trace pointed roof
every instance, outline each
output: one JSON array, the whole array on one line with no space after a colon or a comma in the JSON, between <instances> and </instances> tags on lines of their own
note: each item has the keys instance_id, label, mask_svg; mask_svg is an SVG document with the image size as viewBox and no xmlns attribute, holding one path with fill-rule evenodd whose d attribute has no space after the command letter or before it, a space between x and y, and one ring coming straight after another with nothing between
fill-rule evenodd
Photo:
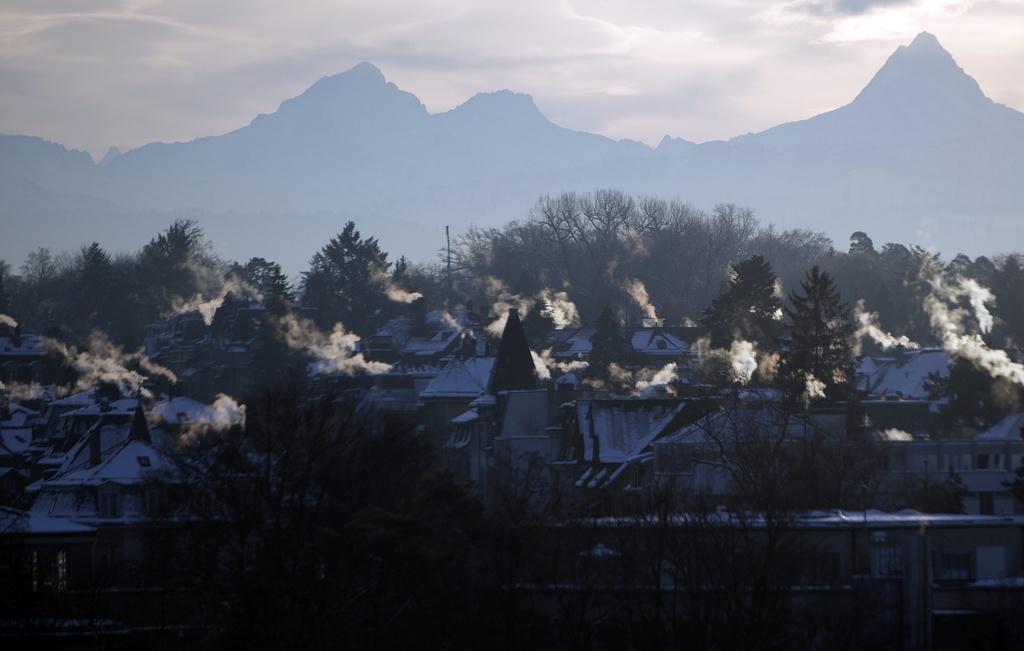
<instances>
[{"instance_id":1,"label":"pointed roof","mask_svg":"<svg viewBox=\"0 0 1024 651\"><path fill-rule=\"evenodd\" d=\"M493 393L510 390L528 390L537 388L537 374L526 335L516 307L509 308L507 321L498 346L491 389Z\"/></svg>"}]
</instances>

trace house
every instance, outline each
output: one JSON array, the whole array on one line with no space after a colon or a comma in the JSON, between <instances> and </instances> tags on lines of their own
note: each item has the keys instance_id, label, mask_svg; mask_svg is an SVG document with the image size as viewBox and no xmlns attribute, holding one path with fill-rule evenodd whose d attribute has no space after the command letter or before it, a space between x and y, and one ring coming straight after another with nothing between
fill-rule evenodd
<instances>
[{"instance_id":1,"label":"house","mask_svg":"<svg viewBox=\"0 0 1024 651\"><path fill-rule=\"evenodd\" d=\"M890 354L875 356L866 356L861 358L856 369L856 387L869 398L892 399L927 399L929 395L928 385L931 377L949 377L950 356L944 350L935 348L907 349L894 349Z\"/></svg>"}]
</instances>

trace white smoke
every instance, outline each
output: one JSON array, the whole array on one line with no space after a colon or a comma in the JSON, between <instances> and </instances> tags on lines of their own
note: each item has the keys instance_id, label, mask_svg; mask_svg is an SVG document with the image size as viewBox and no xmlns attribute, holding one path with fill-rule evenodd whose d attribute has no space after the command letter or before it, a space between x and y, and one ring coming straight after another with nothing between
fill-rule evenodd
<instances>
[{"instance_id":1,"label":"white smoke","mask_svg":"<svg viewBox=\"0 0 1024 651\"><path fill-rule=\"evenodd\" d=\"M381 286L390 301L409 304L423 297L422 293L418 292L410 292L394 283L390 275L383 271L378 270L372 275L372 280Z\"/></svg>"},{"instance_id":2,"label":"white smoke","mask_svg":"<svg viewBox=\"0 0 1024 651\"><path fill-rule=\"evenodd\" d=\"M589 365L587 361L576 360L565 362L554 359L551 355L551 349L549 348L542 351L539 354L531 350L531 354L540 379L550 379L552 370L556 370L563 374L587 369Z\"/></svg>"},{"instance_id":3,"label":"white smoke","mask_svg":"<svg viewBox=\"0 0 1024 651\"><path fill-rule=\"evenodd\" d=\"M536 298L544 303L547 312L551 317L556 327L562 328L581 324L578 310L576 306L569 298L567 292L563 291L557 292L547 289L543 289Z\"/></svg>"},{"instance_id":4,"label":"white smoke","mask_svg":"<svg viewBox=\"0 0 1024 651\"><path fill-rule=\"evenodd\" d=\"M994 378L1004 378L1024 387L1024 365L1012 360L1004 350L991 350L979 334L969 332L964 320L970 315L960 304L965 298L970 305L979 330L983 333L989 332L993 324L993 320L986 304L992 300L992 293L975 281L957 276L950 280L945 279L935 269L930 269L930 275L925 279L930 283L931 291L924 301L924 308L929 317L931 325L943 348L950 356L964 358Z\"/></svg>"},{"instance_id":5,"label":"white smoke","mask_svg":"<svg viewBox=\"0 0 1024 651\"><path fill-rule=\"evenodd\" d=\"M186 445L196 442L200 436L209 432L220 432L228 430L236 426L244 427L246 420L246 405L240 404L228 394L218 393L213 403L190 415L190 419L182 427L179 442Z\"/></svg>"},{"instance_id":6,"label":"white smoke","mask_svg":"<svg viewBox=\"0 0 1024 651\"><path fill-rule=\"evenodd\" d=\"M671 384L678 380L677 364L672 362L667 364L648 378L641 378L637 380L635 387L635 393L643 397L652 397L665 392L669 395L675 395L675 391Z\"/></svg>"},{"instance_id":7,"label":"white smoke","mask_svg":"<svg viewBox=\"0 0 1024 651\"><path fill-rule=\"evenodd\" d=\"M732 341L729 349L722 349L713 347L709 336L703 336L694 343L693 348L698 364L708 370L713 370L720 365L727 367L731 381L745 385L750 382L754 374L760 367L755 343L740 339ZM777 362L777 356L764 356L765 368L772 376Z\"/></svg>"},{"instance_id":8,"label":"white smoke","mask_svg":"<svg viewBox=\"0 0 1024 651\"><path fill-rule=\"evenodd\" d=\"M913 435L903 430L895 428L890 428L877 433L877 437L881 440L886 441L913 441Z\"/></svg>"},{"instance_id":9,"label":"white smoke","mask_svg":"<svg viewBox=\"0 0 1024 651\"><path fill-rule=\"evenodd\" d=\"M4 325L8 326L13 329L18 327L17 321L13 318L5 314L0 313L0 325Z\"/></svg>"},{"instance_id":10,"label":"white smoke","mask_svg":"<svg viewBox=\"0 0 1024 651\"><path fill-rule=\"evenodd\" d=\"M826 384L822 381L818 379L811 373L805 374L805 388L803 396L805 403L809 404L812 400L825 398L825 394Z\"/></svg>"},{"instance_id":11,"label":"white smoke","mask_svg":"<svg viewBox=\"0 0 1024 651\"><path fill-rule=\"evenodd\" d=\"M202 293L198 293L190 299L184 299L180 297L172 297L170 314L174 315L192 312L198 312L207 326L211 325L217 311L223 304L229 293L237 297L258 302L262 300L262 296L258 290L243 280L232 274L205 293L208 295L212 293L208 298Z\"/></svg>"},{"instance_id":12,"label":"white smoke","mask_svg":"<svg viewBox=\"0 0 1024 651\"><path fill-rule=\"evenodd\" d=\"M854 336L856 341L855 353L859 353L863 338L869 338L878 344L885 350L892 348L899 347L915 349L920 346L904 335L897 337L887 332L879 326L877 313L868 311L865 307L865 299L859 299L854 307L853 314L857 326Z\"/></svg>"},{"instance_id":13,"label":"white smoke","mask_svg":"<svg viewBox=\"0 0 1024 651\"><path fill-rule=\"evenodd\" d=\"M729 355L732 379L744 385L749 382L758 367L756 347L754 343L742 340L734 340L731 345Z\"/></svg>"},{"instance_id":14,"label":"white smoke","mask_svg":"<svg viewBox=\"0 0 1024 651\"><path fill-rule=\"evenodd\" d=\"M651 304L649 296L645 286L639 279L633 279L623 284L623 288L640 308L647 319L657 319L657 313L653 304Z\"/></svg>"},{"instance_id":15,"label":"white smoke","mask_svg":"<svg viewBox=\"0 0 1024 651\"><path fill-rule=\"evenodd\" d=\"M0 393L6 394L11 399L17 401L26 401L43 399L51 397L51 392L38 383L15 383L5 384L0 381Z\"/></svg>"},{"instance_id":16,"label":"white smoke","mask_svg":"<svg viewBox=\"0 0 1024 651\"><path fill-rule=\"evenodd\" d=\"M382 362L366 360L362 353L356 351L360 338L357 334L346 332L342 323L336 323L331 333L326 334L321 331L310 321L290 313L277 320L283 341L291 348L306 352L317 359L309 366L312 372L320 374L342 373L349 375L362 373L373 374L385 373L391 369L391 365Z\"/></svg>"},{"instance_id":17,"label":"white smoke","mask_svg":"<svg viewBox=\"0 0 1024 651\"><path fill-rule=\"evenodd\" d=\"M533 306L534 300L512 293L505 283L499 279L492 276L484 276L481 280L483 292L491 302L490 315L495 318L485 329L494 338L500 337L504 330L509 314L509 309L516 309L520 318L526 315Z\"/></svg>"},{"instance_id":18,"label":"white smoke","mask_svg":"<svg viewBox=\"0 0 1024 651\"><path fill-rule=\"evenodd\" d=\"M47 351L59 356L79 374L75 387L79 391L89 390L103 382L116 384L124 395L139 393L148 397L152 394L142 386L145 380L153 376L160 376L172 383L177 382L177 377L172 371L154 362L147 357L142 348L133 353L126 353L118 346L114 344L101 332L95 331L89 336L87 349L82 350L51 339L43 339L44 347ZM128 366L138 366L146 375Z\"/></svg>"}]
</instances>

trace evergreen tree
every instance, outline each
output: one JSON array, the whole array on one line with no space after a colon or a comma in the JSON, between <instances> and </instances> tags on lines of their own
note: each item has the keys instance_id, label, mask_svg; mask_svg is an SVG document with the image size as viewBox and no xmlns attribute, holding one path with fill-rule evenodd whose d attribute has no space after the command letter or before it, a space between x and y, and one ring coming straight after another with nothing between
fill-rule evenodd
<instances>
[{"instance_id":1,"label":"evergreen tree","mask_svg":"<svg viewBox=\"0 0 1024 651\"><path fill-rule=\"evenodd\" d=\"M612 362L622 365L628 363L630 356L630 345L623 332L619 320L611 309L606 306L597 319L591 341L592 348L589 360L589 369L591 373L599 377L606 378L608 374L608 367Z\"/></svg>"},{"instance_id":2,"label":"evergreen tree","mask_svg":"<svg viewBox=\"0 0 1024 651\"><path fill-rule=\"evenodd\" d=\"M786 307L786 314L790 320L790 349L784 358L783 375L788 388L794 396L819 397L819 390L828 398L843 399L848 393L853 374L850 341L852 330L847 310L831 277L814 266L801 284L802 294L795 291L790 294L791 307Z\"/></svg>"},{"instance_id":3,"label":"evergreen tree","mask_svg":"<svg viewBox=\"0 0 1024 651\"><path fill-rule=\"evenodd\" d=\"M261 294L265 306L272 312L278 313L286 309L292 302L292 289L289 281L278 263L270 261L260 257L253 257L243 265L237 268L235 272Z\"/></svg>"},{"instance_id":4,"label":"evergreen tree","mask_svg":"<svg viewBox=\"0 0 1024 651\"><path fill-rule=\"evenodd\" d=\"M531 345L538 350L547 344L555 328L555 323L547 306L541 301L537 301L533 305L523 321L523 325L527 338Z\"/></svg>"},{"instance_id":5,"label":"evergreen tree","mask_svg":"<svg viewBox=\"0 0 1024 651\"><path fill-rule=\"evenodd\" d=\"M88 246L82 248L76 264L76 275L74 283L73 317L77 325L85 329L97 327L107 330L110 323L114 318L112 307L117 294L114 284L115 279L111 259L98 243L94 242Z\"/></svg>"},{"instance_id":6,"label":"evergreen tree","mask_svg":"<svg viewBox=\"0 0 1024 651\"><path fill-rule=\"evenodd\" d=\"M387 306L388 300L375 278L388 272L387 254L381 250L376 238L363 238L350 220L338 235L313 256L310 262L310 270L304 273L303 284L303 303L318 309L318 320L325 325L340 322L353 331L365 334L371 327L375 317Z\"/></svg>"},{"instance_id":7,"label":"evergreen tree","mask_svg":"<svg viewBox=\"0 0 1024 651\"><path fill-rule=\"evenodd\" d=\"M728 346L733 339L742 339L759 344L759 348L773 347L778 328L778 320L781 316L782 300L776 294L776 277L769 262L758 254L732 267L727 290L714 300L706 312L703 322L710 330L713 344L718 347Z\"/></svg>"}]
</instances>

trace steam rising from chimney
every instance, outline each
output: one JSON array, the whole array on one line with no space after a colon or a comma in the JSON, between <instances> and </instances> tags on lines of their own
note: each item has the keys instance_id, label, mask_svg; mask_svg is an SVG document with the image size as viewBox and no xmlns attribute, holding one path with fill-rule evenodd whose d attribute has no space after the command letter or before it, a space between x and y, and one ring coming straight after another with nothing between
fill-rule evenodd
<instances>
[{"instance_id":1,"label":"steam rising from chimney","mask_svg":"<svg viewBox=\"0 0 1024 651\"><path fill-rule=\"evenodd\" d=\"M640 308L647 319L657 319L657 313L655 307L651 304L648 293L644 284L639 279L634 279L623 284L623 288Z\"/></svg>"},{"instance_id":2,"label":"steam rising from chimney","mask_svg":"<svg viewBox=\"0 0 1024 651\"><path fill-rule=\"evenodd\" d=\"M5 325L11 328L17 328L18 324L15 319L5 314L0 313L0 325Z\"/></svg>"},{"instance_id":3,"label":"steam rising from chimney","mask_svg":"<svg viewBox=\"0 0 1024 651\"><path fill-rule=\"evenodd\" d=\"M147 396L151 395L142 385L149 376L160 376L172 383L177 382L177 377L172 371L148 359L142 348L133 353L125 353L122 349L111 342L102 332L93 331L88 340L88 348L82 351L52 339L43 339L44 349L61 357L80 374L75 389L81 391L90 390L100 383L105 382L116 384L124 394L141 393ZM149 375L144 375L136 370L127 368L132 365L136 366Z\"/></svg>"},{"instance_id":4,"label":"steam rising from chimney","mask_svg":"<svg viewBox=\"0 0 1024 651\"><path fill-rule=\"evenodd\" d=\"M877 343L885 350L896 347L911 348L917 349L919 345L905 336L896 337L882 329L878 322L878 313L866 311L864 299L859 299L854 307L853 314L857 327L854 336L856 340L855 352L859 353L861 343L866 336Z\"/></svg>"},{"instance_id":5,"label":"steam rising from chimney","mask_svg":"<svg viewBox=\"0 0 1024 651\"><path fill-rule=\"evenodd\" d=\"M200 293L187 300L180 297L172 297L171 311L172 315L194 312L198 312L207 326L211 325L216 312L223 304L228 294L254 301L262 301L262 296L259 291L243 280L232 274L215 288L212 297L206 298Z\"/></svg>"},{"instance_id":6,"label":"steam rising from chimney","mask_svg":"<svg viewBox=\"0 0 1024 651\"><path fill-rule=\"evenodd\" d=\"M351 375L363 373L372 374L385 373L391 369L391 365L382 362L366 360L363 354L356 351L360 337L353 333L347 333L342 323L336 323L331 333L327 334L323 333L310 321L290 313L277 320L283 340L290 348L306 352L317 359L310 366L310 371L319 374L341 373Z\"/></svg>"},{"instance_id":7,"label":"steam rising from chimney","mask_svg":"<svg viewBox=\"0 0 1024 651\"><path fill-rule=\"evenodd\" d=\"M966 359L994 378L1004 378L1024 387L1024 365L1012 360L1004 350L991 350L979 334L969 333L964 320L970 313L959 305L965 298L972 309L974 318L981 333L989 332L994 322L987 306L993 297L990 291L975 281L957 276L950 280L945 279L933 264L923 272L931 290L924 300L924 308L929 317L931 325L944 350L952 356Z\"/></svg>"},{"instance_id":8,"label":"steam rising from chimney","mask_svg":"<svg viewBox=\"0 0 1024 651\"><path fill-rule=\"evenodd\" d=\"M390 276L386 272L377 270L372 276L372 280L380 285L385 292L389 300L395 302L409 304L423 297L421 292L410 292L402 288L395 284Z\"/></svg>"}]
</instances>

